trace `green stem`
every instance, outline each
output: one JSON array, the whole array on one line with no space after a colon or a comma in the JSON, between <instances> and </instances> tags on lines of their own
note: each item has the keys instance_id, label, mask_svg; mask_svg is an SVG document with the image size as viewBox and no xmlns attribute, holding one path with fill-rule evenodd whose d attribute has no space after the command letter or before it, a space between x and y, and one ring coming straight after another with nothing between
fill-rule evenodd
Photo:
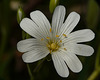
<instances>
[{"instance_id":1,"label":"green stem","mask_svg":"<svg viewBox=\"0 0 100 80\"><path fill-rule=\"evenodd\" d=\"M98 75L99 74L99 70L94 70L90 77L89 76L88 80L95 80L95 79Z\"/></svg>"},{"instance_id":2,"label":"green stem","mask_svg":"<svg viewBox=\"0 0 100 80\"><path fill-rule=\"evenodd\" d=\"M96 57L95 65L95 69L88 79L89 80L95 80L95 79L98 75L100 72L100 63L99 65L100 59L100 45L99 45Z\"/></svg>"},{"instance_id":3,"label":"green stem","mask_svg":"<svg viewBox=\"0 0 100 80\"><path fill-rule=\"evenodd\" d=\"M96 69L98 69L98 67L100 64L100 45L99 45L96 57L95 66Z\"/></svg>"},{"instance_id":4,"label":"green stem","mask_svg":"<svg viewBox=\"0 0 100 80\"><path fill-rule=\"evenodd\" d=\"M7 43L7 39L8 37L7 33L8 31L6 27L8 26L2 26L2 30L1 28L2 32L2 34L0 35L2 35L0 48L0 60L2 56Z\"/></svg>"},{"instance_id":5,"label":"green stem","mask_svg":"<svg viewBox=\"0 0 100 80\"><path fill-rule=\"evenodd\" d=\"M31 70L29 66L29 64L27 64L28 71L30 78L30 80L34 80Z\"/></svg>"},{"instance_id":6,"label":"green stem","mask_svg":"<svg viewBox=\"0 0 100 80\"><path fill-rule=\"evenodd\" d=\"M27 66L27 67L30 78L30 80L34 80L34 78L32 74L31 69L28 63ZM26 32L22 31L22 39L28 39L30 37Z\"/></svg>"},{"instance_id":7,"label":"green stem","mask_svg":"<svg viewBox=\"0 0 100 80\"><path fill-rule=\"evenodd\" d=\"M34 70L33 72L38 72L39 71L41 67L43 62L44 62L46 58L45 58L41 60L37 63L37 65Z\"/></svg>"}]
</instances>

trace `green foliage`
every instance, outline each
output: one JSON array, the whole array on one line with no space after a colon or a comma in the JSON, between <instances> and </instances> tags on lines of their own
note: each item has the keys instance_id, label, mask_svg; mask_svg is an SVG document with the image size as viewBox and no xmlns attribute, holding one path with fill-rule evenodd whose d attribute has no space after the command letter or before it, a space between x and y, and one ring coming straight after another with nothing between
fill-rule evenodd
<instances>
[{"instance_id":1,"label":"green foliage","mask_svg":"<svg viewBox=\"0 0 100 80\"><path fill-rule=\"evenodd\" d=\"M96 27L98 22L99 16L99 7L95 0L89 0L88 5L88 10L86 20L87 20L87 24L90 29L97 29L94 27Z\"/></svg>"},{"instance_id":2,"label":"green foliage","mask_svg":"<svg viewBox=\"0 0 100 80\"><path fill-rule=\"evenodd\" d=\"M96 0L50 0L50 3L49 1L38 0L34 0L34 3L31 3L32 0L1 0L0 3L0 80L29 80L31 76L35 77L30 79L39 80L79 80L86 80L91 79L91 75L93 80L99 80L100 78L99 76L100 72L100 32L100 14L100 8L95 1ZM68 13L67 14L71 11L72 11L73 6L75 9L80 8L79 13L81 15L81 19L80 23L77 27L76 30L80 29L82 26L82 28L86 28L87 25L88 27L88 28L93 30L95 32L96 36L96 38L88 44L94 47L95 51L93 55L90 57L86 57L88 58L81 57L80 59L82 62L83 66L83 70L79 73L77 74L73 73L72 74L70 70L70 74L68 78L63 78L58 75L53 65L50 54L48 55L46 59L43 59L37 62L30 64L28 64L28 70L25 63L22 61L21 56L22 53L19 53L16 48L16 45L19 40L28 38L32 37L30 35L21 30L19 25L21 20L26 16L28 16L31 11L36 10L35 7L36 9L39 5L39 10L43 10L42 11L51 21L51 15L46 9L48 6L50 11L52 14L55 8L58 4L65 5ZM21 4L22 7L19 7L18 10L11 10L11 8L10 6L12 1L19 1L23 2ZM86 12L83 11L85 10L83 9L87 8ZM17 14L17 20L16 17L16 12ZM85 23L86 26L82 25ZM79 7L76 7L74 6L78 6ZM22 35L19 34L23 33L22 34ZM27 10L29 9L30 11ZM83 7L85 6L85 8ZM23 9L24 7L24 11ZM43 9L44 7L45 9ZM25 10L25 14L24 12ZM29 70L29 74L28 72ZM12 14L14 15L11 15Z\"/></svg>"}]
</instances>

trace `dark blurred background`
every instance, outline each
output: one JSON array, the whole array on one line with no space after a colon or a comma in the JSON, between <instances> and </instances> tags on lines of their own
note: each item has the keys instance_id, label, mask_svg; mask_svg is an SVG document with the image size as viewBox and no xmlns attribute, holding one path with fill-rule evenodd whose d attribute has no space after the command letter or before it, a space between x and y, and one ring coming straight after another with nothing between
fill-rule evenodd
<instances>
[{"instance_id":1,"label":"dark blurred background","mask_svg":"<svg viewBox=\"0 0 100 80\"><path fill-rule=\"evenodd\" d=\"M22 53L18 52L16 46L17 42L21 40L22 40L22 31L17 21L17 11L20 5L22 6L24 12L26 17L31 17L29 16L30 12L31 12L38 9L39 10L43 12L49 20L51 23L52 15L49 10L49 6L50 0L0 0L0 80L30 80L30 76L29 76L26 64L23 62L21 57L22 55ZM52 60L50 61L44 61L40 69L36 72L34 72L34 69L37 63L37 62L30 64L29 65L32 71L31 71L35 80L88 80L89 77L95 69L95 65L97 56L100 52L100 13L100 9L99 4L100 6L100 1L98 0L60 0L59 4L62 5L64 5L66 8L66 17L70 12L75 11L81 15L81 19L79 23L75 29L73 30L77 30L85 28L87 28L91 29L95 32L96 36L94 40L90 42L86 43L87 44L91 45L95 50L95 52L92 56L88 57L82 57L78 56L82 62L83 66L83 70L79 73L74 73L70 71L70 74L68 78L62 78L57 74L52 62ZM97 75L99 76L96 76L95 80L100 80L100 74ZM99 66L100 68L100 63Z\"/></svg>"}]
</instances>

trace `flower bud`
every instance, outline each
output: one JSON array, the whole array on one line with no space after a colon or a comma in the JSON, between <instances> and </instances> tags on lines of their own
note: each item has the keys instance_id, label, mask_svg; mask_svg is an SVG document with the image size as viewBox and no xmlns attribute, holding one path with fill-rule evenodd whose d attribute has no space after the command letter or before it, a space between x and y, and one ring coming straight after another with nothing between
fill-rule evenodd
<instances>
[{"instance_id":1,"label":"flower bud","mask_svg":"<svg viewBox=\"0 0 100 80\"><path fill-rule=\"evenodd\" d=\"M17 22L20 23L20 22L24 17L25 16L24 13L23 9L20 7L17 11Z\"/></svg>"},{"instance_id":2,"label":"flower bud","mask_svg":"<svg viewBox=\"0 0 100 80\"><path fill-rule=\"evenodd\" d=\"M59 3L59 0L50 0L49 9L52 14L55 8Z\"/></svg>"}]
</instances>

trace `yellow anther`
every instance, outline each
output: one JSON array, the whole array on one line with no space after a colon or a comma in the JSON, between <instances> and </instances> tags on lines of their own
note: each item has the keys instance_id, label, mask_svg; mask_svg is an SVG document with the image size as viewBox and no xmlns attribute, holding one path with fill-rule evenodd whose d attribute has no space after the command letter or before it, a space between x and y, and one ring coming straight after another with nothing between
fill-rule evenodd
<instances>
[{"instance_id":1,"label":"yellow anther","mask_svg":"<svg viewBox=\"0 0 100 80\"><path fill-rule=\"evenodd\" d=\"M56 49L57 45L54 43L52 43L50 47L52 48L50 49Z\"/></svg>"},{"instance_id":2,"label":"yellow anther","mask_svg":"<svg viewBox=\"0 0 100 80\"><path fill-rule=\"evenodd\" d=\"M56 37L59 37L59 35L56 35Z\"/></svg>"},{"instance_id":3,"label":"yellow anther","mask_svg":"<svg viewBox=\"0 0 100 80\"><path fill-rule=\"evenodd\" d=\"M64 50L67 50L65 47Z\"/></svg>"},{"instance_id":4,"label":"yellow anther","mask_svg":"<svg viewBox=\"0 0 100 80\"><path fill-rule=\"evenodd\" d=\"M45 37L48 39L50 39L50 37Z\"/></svg>"},{"instance_id":5,"label":"yellow anther","mask_svg":"<svg viewBox=\"0 0 100 80\"><path fill-rule=\"evenodd\" d=\"M45 40L43 39L42 37L41 41Z\"/></svg>"},{"instance_id":6,"label":"yellow anther","mask_svg":"<svg viewBox=\"0 0 100 80\"><path fill-rule=\"evenodd\" d=\"M62 42L62 40L59 41Z\"/></svg>"},{"instance_id":7,"label":"yellow anther","mask_svg":"<svg viewBox=\"0 0 100 80\"><path fill-rule=\"evenodd\" d=\"M52 28L50 28L50 32L52 32Z\"/></svg>"},{"instance_id":8,"label":"yellow anther","mask_svg":"<svg viewBox=\"0 0 100 80\"><path fill-rule=\"evenodd\" d=\"M63 36L67 37L66 33L65 35L64 33Z\"/></svg>"}]
</instances>

